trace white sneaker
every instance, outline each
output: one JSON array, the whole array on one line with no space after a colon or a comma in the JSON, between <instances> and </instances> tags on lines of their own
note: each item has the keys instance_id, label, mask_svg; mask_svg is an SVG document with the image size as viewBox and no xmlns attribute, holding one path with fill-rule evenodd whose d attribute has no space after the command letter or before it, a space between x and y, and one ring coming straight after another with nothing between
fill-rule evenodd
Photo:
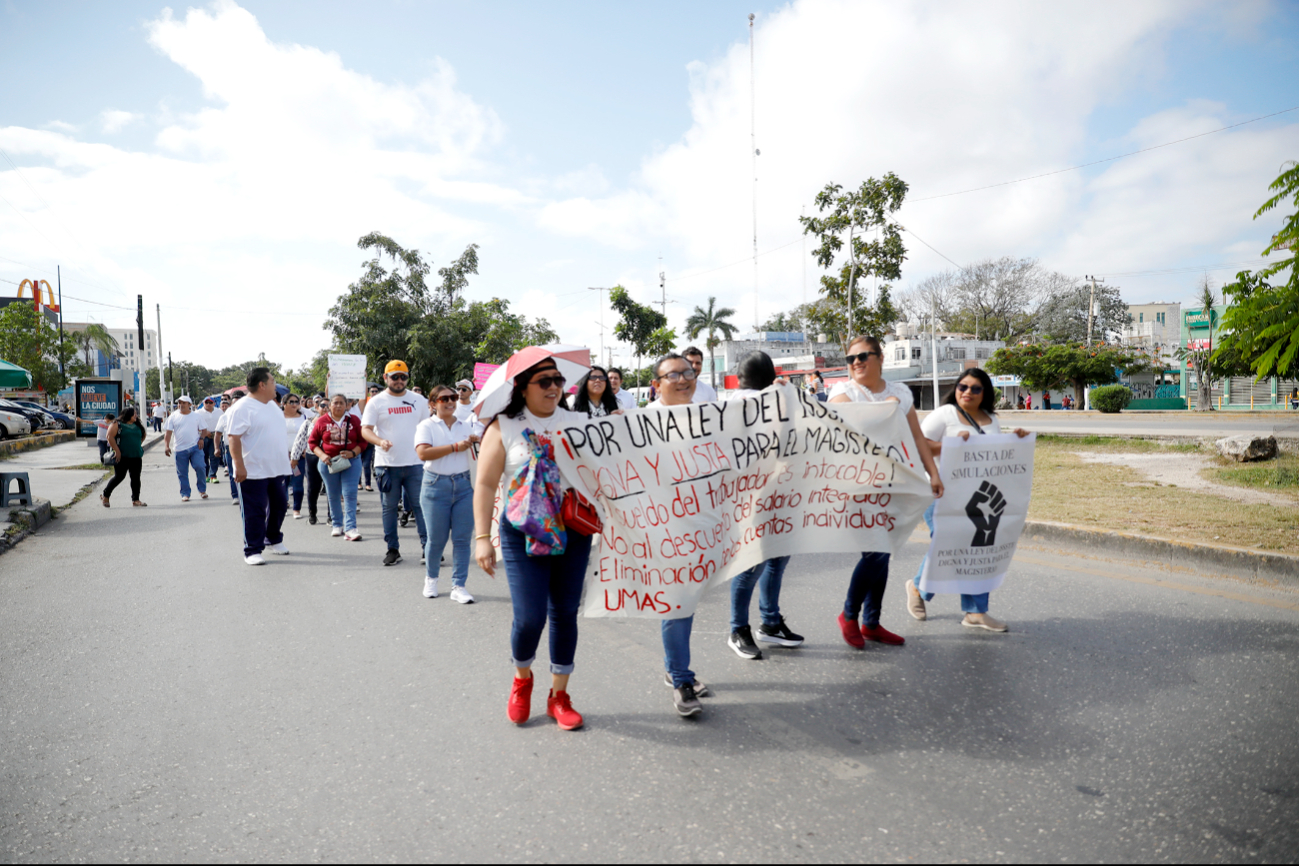
<instances>
[{"instance_id":1,"label":"white sneaker","mask_svg":"<svg viewBox=\"0 0 1299 866\"><path fill-rule=\"evenodd\" d=\"M462 586L454 586L449 596L452 601L462 604L472 604L475 600L473 596Z\"/></svg>"},{"instance_id":2,"label":"white sneaker","mask_svg":"<svg viewBox=\"0 0 1299 866\"><path fill-rule=\"evenodd\" d=\"M434 577L426 577L424 592L423 591L424 597L432 599L438 597L438 578Z\"/></svg>"},{"instance_id":3,"label":"white sneaker","mask_svg":"<svg viewBox=\"0 0 1299 866\"><path fill-rule=\"evenodd\" d=\"M267 545L266 550L273 554L280 555L289 555L290 553L289 549L282 543L270 544Z\"/></svg>"},{"instance_id":4,"label":"white sneaker","mask_svg":"<svg viewBox=\"0 0 1299 866\"><path fill-rule=\"evenodd\" d=\"M237 499L232 499L231 504L235 506L239 506L239 500Z\"/></svg>"},{"instance_id":5,"label":"white sneaker","mask_svg":"<svg viewBox=\"0 0 1299 866\"><path fill-rule=\"evenodd\" d=\"M333 527L331 531L331 537L339 537L345 535L341 527Z\"/></svg>"},{"instance_id":6,"label":"white sneaker","mask_svg":"<svg viewBox=\"0 0 1299 866\"><path fill-rule=\"evenodd\" d=\"M358 541L362 540L362 535L356 530L350 530L344 533L346 540L351 541Z\"/></svg>"},{"instance_id":7,"label":"white sneaker","mask_svg":"<svg viewBox=\"0 0 1299 866\"><path fill-rule=\"evenodd\" d=\"M301 512L293 512L293 519L296 520L301 520L302 516Z\"/></svg>"},{"instance_id":8,"label":"white sneaker","mask_svg":"<svg viewBox=\"0 0 1299 866\"><path fill-rule=\"evenodd\" d=\"M260 554L254 554L245 557L246 564L252 566L257 566L264 565L266 561Z\"/></svg>"}]
</instances>

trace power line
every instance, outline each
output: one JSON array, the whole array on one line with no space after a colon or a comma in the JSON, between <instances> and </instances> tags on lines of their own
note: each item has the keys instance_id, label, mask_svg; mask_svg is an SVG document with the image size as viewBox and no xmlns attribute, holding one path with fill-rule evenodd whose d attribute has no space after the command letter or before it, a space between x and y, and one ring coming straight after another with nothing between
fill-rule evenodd
<instances>
[{"instance_id":1,"label":"power line","mask_svg":"<svg viewBox=\"0 0 1299 866\"><path fill-rule=\"evenodd\" d=\"M965 270L965 266L961 265L950 258L925 241L909 229L903 228L903 230L914 237L931 250L941 257L957 267L958 269Z\"/></svg>"},{"instance_id":2,"label":"power line","mask_svg":"<svg viewBox=\"0 0 1299 866\"><path fill-rule=\"evenodd\" d=\"M928 201L996 188L1074 171L1181 143L1201 137L1236 128L1298 110L1299 106L1295 107L1183 138L1083 164L1022 178L970 189L915 199L911 199L911 203Z\"/></svg>"}]
</instances>

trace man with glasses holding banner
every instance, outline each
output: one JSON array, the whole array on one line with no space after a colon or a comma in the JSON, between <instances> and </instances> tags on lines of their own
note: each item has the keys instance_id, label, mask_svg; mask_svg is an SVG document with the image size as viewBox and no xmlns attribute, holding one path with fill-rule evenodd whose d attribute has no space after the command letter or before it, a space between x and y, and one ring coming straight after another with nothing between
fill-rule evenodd
<instances>
[{"instance_id":1,"label":"man with glasses holding banner","mask_svg":"<svg viewBox=\"0 0 1299 866\"><path fill-rule=\"evenodd\" d=\"M375 475L381 495L383 530L388 549L382 563L388 567L400 562L398 531L399 508L403 497L411 509L420 538L422 564L427 540L425 524L419 502L423 478L423 464L415 451L415 435L418 425L430 416L427 400L408 392L409 371L405 361L393 360L386 365L384 378L388 388L367 401L362 418L362 437L375 446Z\"/></svg>"}]
</instances>

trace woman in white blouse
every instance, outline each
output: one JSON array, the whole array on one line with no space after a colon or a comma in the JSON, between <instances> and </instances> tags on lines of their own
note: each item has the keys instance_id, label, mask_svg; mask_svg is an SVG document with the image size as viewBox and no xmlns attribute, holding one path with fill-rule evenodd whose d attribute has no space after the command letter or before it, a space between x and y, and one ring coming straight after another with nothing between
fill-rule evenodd
<instances>
[{"instance_id":1,"label":"woman in white blouse","mask_svg":"<svg viewBox=\"0 0 1299 866\"><path fill-rule=\"evenodd\" d=\"M921 425L924 436L934 455L940 455L943 437L959 437L967 441L971 435L998 434L1002 432L995 411L995 392L989 377L983 369L973 368L962 373L953 391L939 408L929 415ZM964 615L961 625L1000 633L1008 630L1007 625L988 615L989 592L975 595L961 594L961 605ZM908 610L915 619L923 621L927 618L925 603L933 599L934 593L921 593L918 586L925 565L923 559L915 578L907 582ZM932 537L935 506L931 503L924 516ZM1013 432L1021 438L1028 435L1029 431L1017 427Z\"/></svg>"},{"instance_id":2,"label":"woman in white blouse","mask_svg":"<svg viewBox=\"0 0 1299 866\"><path fill-rule=\"evenodd\" d=\"M828 403L866 402L899 402L910 426L921 460L929 476L934 498L942 497L943 488L935 462L919 424L911 391L905 384L885 381L882 376L882 347L874 337L858 336L851 342L846 359L852 376L848 381L836 384L830 392ZM889 552L864 552L852 575L844 607L838 619L842 634L847 643L856 648L863 648L867 639L889 645L903 645L904 638L884 628L879 621L888 575L890 556Z\"/></svg>"},{"instance_id":3,"label":"woman in white blouse","mask_svg":"<svg viewBox=\"0 0 1299 866\"><path fill-rule=\"evenodd\" d=\"M441 557L449 535L453 545L453 563L451 600L464 604L474 603L474 598L466 589L473 528L473 492L470 474L469 451L478 439L471 423L456 417L457 392L449 386L439 385L430 390L429 401L435 415L419 423L415 433L415 452L424 463L420 502L426 526L427 547L425 551L426 571L425 598L436 598Z\"/></svg>"}]
</instances>

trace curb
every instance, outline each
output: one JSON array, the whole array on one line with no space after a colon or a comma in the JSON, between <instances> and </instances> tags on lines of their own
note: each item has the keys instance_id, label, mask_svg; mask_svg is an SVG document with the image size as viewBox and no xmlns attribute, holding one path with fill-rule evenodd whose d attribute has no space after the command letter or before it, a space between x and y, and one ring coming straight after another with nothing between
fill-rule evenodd
<instances>
[{"instance_id":1,"label":"curb","mask_svg":"<svg viewBox=\"0 0 1299 866\"><path fill-rule=\"evenodd\" d=\"M1042 542L1051 542L1093 551L1099 548L1143 559L1162 561L1169 564L1197 567L1209 565L1233 575L1248 579L1283 583L1292 588L1299 588L1299 556L1220 545L1211 545L1045 521L1026 521L1022 538Z\"/></svg>"},{"instance_id":2,"label":"curb","mask_svg":"<svg viewBox=\"0 0 1299 866\"><path fill-rule=\"evenodd\" d=\"M75 431L66 430L39 434L18 439L0 442L0 454L16 454L43 448L64 442L73 441L76 437Z\"/></svg>"}]
</instances>

